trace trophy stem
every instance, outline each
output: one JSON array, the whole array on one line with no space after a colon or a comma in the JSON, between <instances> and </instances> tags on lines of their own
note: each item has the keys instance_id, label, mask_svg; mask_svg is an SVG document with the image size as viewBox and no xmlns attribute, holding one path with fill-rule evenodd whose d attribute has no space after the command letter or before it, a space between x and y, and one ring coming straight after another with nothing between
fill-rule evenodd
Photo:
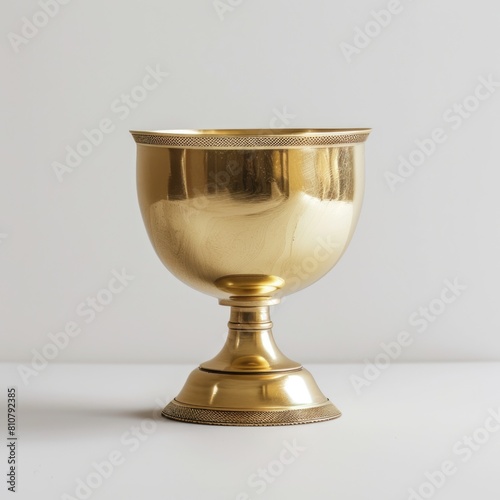
<instances>
[{"instance_id":1,"label":"trophy stem","mask_svg":"<svg viewBox=\"0 0 500 500\"><path fill-rule=\"evenodd\" d=\"M242 307L231 305L228 336L225 345L218 355L212 359L201 364L200 369L213 372L236 373L261 373L283 371L298 370L302 368L301 364L289 359L279 350L273 337L269 306Z\"/></svg>"},{"instance_id":2,"label":"trophy stem","mask_svg":"<svg viewBox=\"0 0 500 500\"><path fill-rule=\"evenodd\" d=\"M228 336L225 344L219 354L192 372L180 393L163 411L164 416L171 419L200 424L250 426L285 425L323 421L339 417L341 413L320 391L311 374L298 363L287 358L278 348L273 337L269 305L277 302L277 299L232 297L220 303L231 306Z\"/></svg>"}]
</instances>

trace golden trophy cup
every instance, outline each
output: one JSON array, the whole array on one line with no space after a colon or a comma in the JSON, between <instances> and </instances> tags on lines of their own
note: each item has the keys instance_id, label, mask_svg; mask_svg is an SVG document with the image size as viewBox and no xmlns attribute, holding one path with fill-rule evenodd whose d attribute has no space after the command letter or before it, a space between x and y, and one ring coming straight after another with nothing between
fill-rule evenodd
<instances>
[{"instance_id":1,"label":"golden trophy cup","mask_svg":"<svg viewBox=\"0 0 500 500\"><path fill-rule=\"evenodd\" d=\"M327 273L341 257L353 235L360 211L364 188L364 144L371 129L286 129L131 131L137 145L137 180L139 204L147 231L154 248L163 263L176 277L196 290L216 297L222 305L230 307L229 333L225 344L218 355L202 364L191 373L178 396L164 408L163 415L171 419L200 424L254 426L285 425L315 422L337 418L342 414L321 392L311 374L298 363L287 358L278 348L273 338L269 307L278 303L281 297L307 287Z\"/></svg>"}]
</instances>

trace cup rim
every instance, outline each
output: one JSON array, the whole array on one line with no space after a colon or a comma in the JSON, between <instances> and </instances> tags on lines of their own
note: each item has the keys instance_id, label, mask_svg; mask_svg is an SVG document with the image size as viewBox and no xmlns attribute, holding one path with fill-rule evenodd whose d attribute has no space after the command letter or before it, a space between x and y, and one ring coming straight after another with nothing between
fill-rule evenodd
<instances>
[{"instance_id":1,"label":"cup rim","mask_svg":"<svg viewBox=\"0 0 500 500\"><path fill-rule=\"evenodd\" d=\"M181 148L212 149L240 149L244 148L271 149L282 147L317 147L334 146L340 144L352 144L365 142L372 129L368 128L285 128L273 129L269 128L259 129L190 129L168 130L130 130L136 144Z\"/></svg>"}]
</instances>

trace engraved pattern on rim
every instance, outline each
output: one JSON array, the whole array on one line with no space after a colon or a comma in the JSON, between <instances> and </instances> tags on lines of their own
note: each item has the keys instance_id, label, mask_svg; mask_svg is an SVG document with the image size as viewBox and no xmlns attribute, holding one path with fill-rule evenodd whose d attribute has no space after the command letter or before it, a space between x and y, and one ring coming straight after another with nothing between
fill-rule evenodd
<instances>
[{"instance_id":1,"label":"engraved pattern on rim","mask_svg":"<svg viewBox=\"0 0 500 500\"><path fill-rule=\"evenodd\" d=\"M349 134L343 133L334 134L300 135L264 135L260 136L250 135L195 135L165 135L149 134L137 132L131 132L137 144L186 148L261 148L323 146L342 144L362 143L366 141L370 131Z\"/></svg>"}]
</instances>

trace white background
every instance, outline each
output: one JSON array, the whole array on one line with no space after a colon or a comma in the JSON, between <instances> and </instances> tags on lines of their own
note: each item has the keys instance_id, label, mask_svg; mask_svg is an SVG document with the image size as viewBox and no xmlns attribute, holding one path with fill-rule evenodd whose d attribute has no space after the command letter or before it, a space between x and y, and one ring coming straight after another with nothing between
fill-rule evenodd
<instances>
[{"instance_id":1,"label":"white background","mask_svg":"<svg viewBox=\"0 0 500 500\"><path fill-rule=\"evenodd\" d=\"M31 20L41 7L34 1L6 2L0 17L2 72L0 219L0 355L2 360L27 362L48 343L48 334L60 331L68 321L76 321L82 332L53 360L57 362L199 362L214 355L223 342L228 311L212 299L187 288L164 269L152 250L141 220L135 193L135 146L128 129L267 127L285 110L291 127L373 127L366 149L366 197L360 222L349 250L333 271L315 285L290 297L274 310L275 334L285 354L304 362L358 361L375 359L382 342L389 342L405 329L415 341L399 356L399 361L500 360L498 301L500 239L498 225L498 152L500 93L499 87L457 128L442 115L476 91L480 76L500 82L498 8L491 0L474 2L401 0L400 12L349 62L341 50L342 42L353 44L355 33L373 19L371 10L387 9L388 1L354 2L246 0L219 15L211 1L144 0L140 2L72 0L29 40L13 48L12 32L20 36L25 17ZM82 130L95 128L106 117L116 126L71 173L65 173L59 182L52 163L65 163L66 146L75 147L83 139ZM107 285L112 271L124 269L135 279L90 323L76 313L78 305ZM406 157L437 128L442 128L448 138L392 192L384 175L397 172L400 154ZM439 296L448 278L468 287L420 332L408 319ZM126 116L112 110L113 103L141 83L148 66L170 73Z\"/></svg>"},{"instance_id":2,"label":"white background","mask_svg":"<svg viewBox=\"0 0 500 500\"><path fill-rule=\"evenodd\" d=\"M480 77L500 83L500 8L493 1L400 0L399 12L381 29L372 16L397 1L219 0L219 15L212 0L69 0L35 35L14 47L13 40L41 9L36 0L4 1L0 18L1 95L0 166L0 362L0 386L1 496L7 493L7 388L16 386L17 494L20 500L83 498L77 481L99 481L89 499L234 500L263 499L432 500L498 499L499 427L498 383L500 363L450 363L446 361L499 361L499 186L500 87L495 87L469 116L458 121L454 107L465 100L472 108ZM224 341L228 311L214 300L183 285L163 268L150 245L139 212L135 189L135 146L128 129L275 127L373 127L366 149L366 195L362 215L350 248L333 271L313 286L288 298L273 311L277 341L287 355L305 363L328 362L310 367L321 389L344 412L341 419L321 424L267 428L201 427L158 418L158 409L176 395L190 370L216 353ZM84 137L82 131L94 129L105 118L115 127L74 170L58 179L52 163L65 163L66 147L76 148ZM90 323L76 309L106 287L115 270L135 277ZM399 157L408 158L439 127L447 138L391 191L386 174L398 173ZM133 110L120 104L121 97L140 85L150 66L169 73ZM107 480L96 476L94 463L102 463L117 449L126 459ZM55 353L48 335L56 334L72 321L81 332ZM284 444L296 442L303 449L292 463L278 468ZM446 461L455 463L457 471L436 488L429 483ZM362 41L364 28L376 34L348 60L340 47ZM450 305L439 301L447 279L463 287ZM255 489L256 472L278 470L262 491ZM395 366L380 368L385 355L381 344L392 345ZM143 437L137 450L125 445L139 428ZM423 322L420 313L431 304L440 313ZM393 350L403 331L409 345ZM404 364L400 361L445 361L441 364ZM45 367L40 352L55 355Z\"/></svg>"}]
</instances>

